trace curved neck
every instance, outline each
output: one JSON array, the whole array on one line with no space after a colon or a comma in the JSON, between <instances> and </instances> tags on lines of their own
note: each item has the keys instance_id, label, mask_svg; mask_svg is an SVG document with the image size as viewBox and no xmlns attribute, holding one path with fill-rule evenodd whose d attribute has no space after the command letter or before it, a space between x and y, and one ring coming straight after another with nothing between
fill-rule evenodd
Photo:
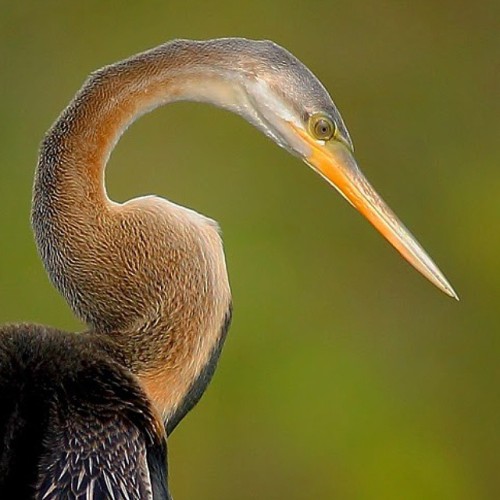
<instances>
[{"instance_id":1,"label":"curved neck","mask_svg":"<svg viewBox=\"0 0 500 500\"><path fill-rule=\"evenodd\" d=\"M89 208L108 204L104 182L104 171L108 158L124 130L137 118L161 105L176 101L187 100L211 103L243 115L250 115L245 94L239 84L238 71L231 67L231 59L235 57L226 51L216 51L210 42L197 42L179 41L169 43L102 69L92 74L79 92L57 120L43 141L34 186L36 203L52 203L69 198Z\"/></svg>"},{"instance_id":2,"label":"curved neck","mask_svg":"<svg viewBox=\"0 0 500 500\"><path fill-rule=\"evenodd\" d=\"M239 77L242 71L233 69L236 52L228 52L220 42L199 42L175 41L104 68L92 74L46 135L42 145L34 183L32 221L37 247L51 280L78 316L85 321L92 331L110 338L120 351L118 357L142 379L143 385L161 413L171 415L195 403L207 382L221 347L221 333L227 320L231 299L222 245L215 223L200 215L156 197L134 199L124 204L113 203L107 197L104 182L104 170L110 154L123 131L139 116L163 104L180 100L203 101L228 108L249 118L251 114ZM202 381L193 397L192 388L201 377Z\"/></svg>"}]
</instances>

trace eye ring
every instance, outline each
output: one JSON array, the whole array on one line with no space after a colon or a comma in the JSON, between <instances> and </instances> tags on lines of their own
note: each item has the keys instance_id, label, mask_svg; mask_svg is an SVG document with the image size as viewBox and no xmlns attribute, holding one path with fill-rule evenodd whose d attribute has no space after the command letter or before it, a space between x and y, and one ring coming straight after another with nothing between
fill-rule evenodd
<instances>
[{"instance_id":1,"label":"eye ring","mask_svg":"<svg viewBox=\"0 0 500 500\"><path fill-rule=\"evenodd\" d=\"M312 115L309 119L309 125L310 133L318 140L327 141L331 139L336 133L336 126L334 122L327 116L323 114L320 113Z\"/></svg>"}]
</instances>

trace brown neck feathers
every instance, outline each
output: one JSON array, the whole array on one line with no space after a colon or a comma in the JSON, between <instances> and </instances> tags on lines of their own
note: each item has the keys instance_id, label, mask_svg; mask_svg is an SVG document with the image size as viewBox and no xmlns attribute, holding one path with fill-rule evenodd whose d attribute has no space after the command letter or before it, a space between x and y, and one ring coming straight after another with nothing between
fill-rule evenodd
<instances>
[{"instance_id":1,"label":"brown neck feathers","mask_svg":"<svg viewBox=\"0 0 500 500\"><path fill-rule=\"evenodd\" d=\"M139 376L158 409L167 417L175 412L209 361L217 346L230 303L230 293L222 245L216 224L203 216L157 197L137 198L121 205L108 200L104 183L105 166L112 149L127 126L136 118L160 105L180 99L215 101L231 87L221 74L213 71L200 50L194 50L190 43L174 42L102 69L91 76L45 137L41 149L34 185L32 220L37 246L50 278L75 312L95 334L107 338L116 349L117 357Z\"/></svg>"}]
</instances>

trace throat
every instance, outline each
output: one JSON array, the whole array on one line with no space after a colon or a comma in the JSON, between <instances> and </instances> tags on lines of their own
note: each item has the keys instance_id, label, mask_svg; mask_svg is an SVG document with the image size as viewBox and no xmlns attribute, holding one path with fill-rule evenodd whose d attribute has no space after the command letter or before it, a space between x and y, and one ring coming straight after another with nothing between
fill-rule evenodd
<instances>
[{"instance_id":1,"label":"throat","mask_svg":"<svg viewBox=\"0 0 500 500\"><path fill-rule=\"evenodd\" d=\"M138 375L141 383L148 396L163 419L168 434L170 434L191 409L197 404L206 390L214 374L230 326L232 315L232 307L229 306L222 325L218 329L199 337L202 342L196 341L189 345L189 339L185 339L184 352L177 355L185 358L181 364L167 362L164 366L153 372L146 372Z\"/></svg>"}]
</instances>

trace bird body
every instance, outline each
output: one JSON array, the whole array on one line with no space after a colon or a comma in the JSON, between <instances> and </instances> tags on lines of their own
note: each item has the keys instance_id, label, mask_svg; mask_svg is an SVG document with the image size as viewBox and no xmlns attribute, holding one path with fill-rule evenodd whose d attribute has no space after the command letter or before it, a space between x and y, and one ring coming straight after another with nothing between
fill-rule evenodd
<instances>
[{"instance_id":1,"label":"bird body","mask_svg":"<svg viewBox=\"0 0 500 500\"><path fill-rule=\"evenodd\" d=\"M241 39L220 39L205 41L175 40L94 72L48 132L41 146L33 192L32 223L38 250L49 278L88 329L79 336L27 325L0 328L0 400L8 398L0 424L4 448L0 471L0 494L19 477L19 467L29 469L31 493L37 498L50 498L56 491L73 499L83 486L87 498L101 498L94 491L103 484L119 498L129 491L129 498L169 498L166 484L165 439L203 394L214 372L231 321L231 296L222 243L217 224L208 218L157 196L145 196L121 204L108 199L104 182L106 162L125 128L141 115L161 105L180 100L207 102L239 114L279 145L305 161L359 209L414 266L450 296L455 293L436 266L363 177L352 156L352 142L340 114L322 84L299 60L273 42ZM26 400L31 408L39 407L43 420L32 425L28 414L18 412ZM27 438L37 450L27 462L17 460L26 451ZM95 460L113 465L93 475Z\"/></svg>"},{"instance_id":2,"label":"bird body","mask_svg":"<svg viewBox=\"0 0 500 500\"><path fill-rule=\"evenodd\" d=\"M70 498L118 498L138 500L150 498L168 498L165 459L166 454L163 426L136 379L131 373L96 346L86 334L76 335L36 325L10 325L0 329L0 434L2 438L0 453L0 498L28 499L33 498L53 499Z\"/></svg>"}]
</instances>

